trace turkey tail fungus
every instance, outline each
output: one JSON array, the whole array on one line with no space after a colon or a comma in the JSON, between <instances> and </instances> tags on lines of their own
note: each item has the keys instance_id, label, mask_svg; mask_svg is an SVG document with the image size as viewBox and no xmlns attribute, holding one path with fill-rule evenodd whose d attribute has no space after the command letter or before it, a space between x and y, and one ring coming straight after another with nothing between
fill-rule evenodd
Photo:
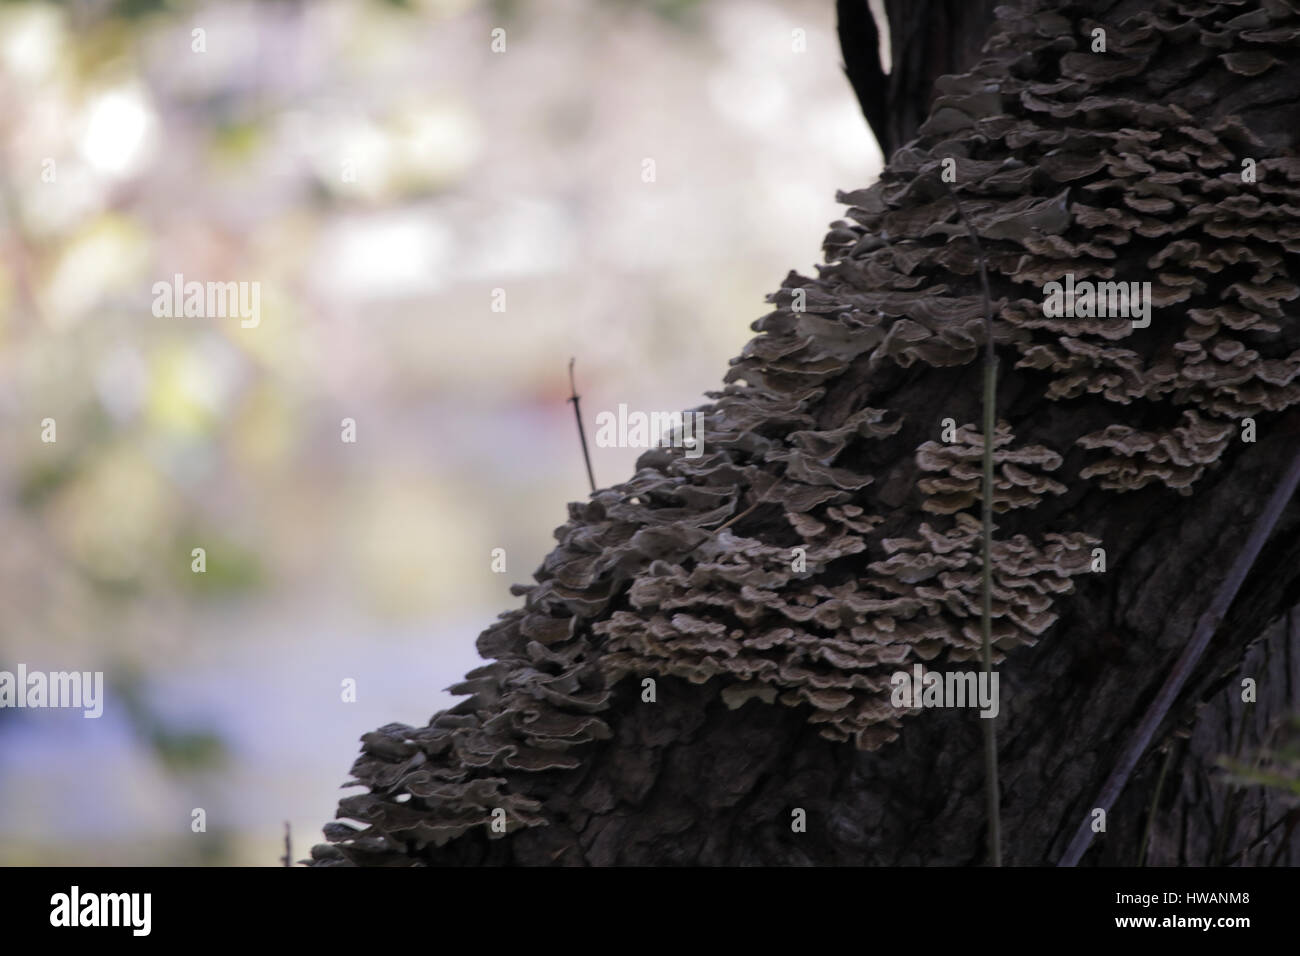
<instances>
[{"instance_id":1,"label":"turkey tail fungus","mask_svg":"<svg viewBox=\"0 0 1300 956\"><path fill-rule=\"evenodd\" d=\"M874 111L899 130L878 183L838 195L849 211L830 227L816 276L787 275L749 341L702 408L707 453L657 447L640 456L633 476L574 504L522 600L477 638L485 662L452 689L466 698L419 728L393 723L364 735L351 786L311 859L316 865L982 864L988 851L981 717L965 708L898 705L896 675L953 672L981 659L981 566L989 568L989 650L1001 691L997 740L1003 862L1054 865L1096 809L1108 820L1079 861L1090 864L1198 864L1242 856L1300 864L1281 791L1256 786L1235 803L1234 830L1216 837L1225 786L1218 762L1236 739L1253 750L1296 701L1300 635L1286 620L1300 598L1300 502L1279 491L1300 438L1300 322L1295 322L1300 241L1300 14L1291 0L1039 0L1001 5L887 2L895 71L873 82L934 85L915 122ZM995 428L980 427L985 313L980 267L986 264L997 375ZM981 562L981 457L991 446L994 542ZM956 45L952 7L984 45L977 56ZM1053 287L1072 290L1064 309L1048 305ZM1243 706L1244 679L1259 693Z\"/></svg>"}]
</instances>

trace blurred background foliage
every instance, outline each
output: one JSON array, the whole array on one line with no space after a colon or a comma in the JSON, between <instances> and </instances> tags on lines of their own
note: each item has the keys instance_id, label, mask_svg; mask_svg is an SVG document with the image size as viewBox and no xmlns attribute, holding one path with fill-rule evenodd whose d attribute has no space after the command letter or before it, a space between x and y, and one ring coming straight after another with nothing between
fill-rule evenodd
<instances>
[{"instance_id":1,"label":"blurred background foliage","mask_svg":"<svg viewBox=\"0 0 1300 956\"><path fill-rule=\"evenodd\" d=\"M584 497L587 483L568 406L567 361L574 355L589 433L601 409L687 409L704 401L789 267L810 271L827 224L841 214L833 192L869 184L880 160L840 71L830 0L275 0L210 3L81 0L67 3L0 2L0 670L104 670L108 697L99 721L66 711L0 710L0 863L276 863L287 819L300 857L332 813L360 734L391 720L419 724L452 700L443 690L476 663L473 641L544 557L567 500ZM153 283L185 280L260 282L261 324L245 329L237 318L156 318L151 309ZM630 477L638 450L592 448L598 482ZM491 573L490 552L506 549L507 574ZM340 442L342 419L356 420L357 443ZM506 29L505 53L488 48L495 27ZM194 808L206 811L207 832L190 831ZM493 289L505 289L506 312L491 311ZM656 181L641 181L644 158L656 160ZM343 680L356 680L356 703L342 700ZM197 547L206 550L206 572L190 570ZM44 420L55 420L57 441L41 441Z\"/></svg>"}]
</instances>

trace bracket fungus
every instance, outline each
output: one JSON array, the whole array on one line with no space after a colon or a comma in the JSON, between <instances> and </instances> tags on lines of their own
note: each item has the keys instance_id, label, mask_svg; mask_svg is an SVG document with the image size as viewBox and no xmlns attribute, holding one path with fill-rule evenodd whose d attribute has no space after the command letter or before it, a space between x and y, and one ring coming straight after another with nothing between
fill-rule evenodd
<instances>
[{"instance_id":1,"label":"bracket fungus","mask_svg":"<svg viewBox=\"0 0 1300 956\"><path fill-rule=\"evenodd\" d=\"M1163 3L1116 23L1099 24L1072 4L1004 6L983 60L967 74L940 78L930 119L869 188L840 194L847 216L830 227L816 278L789 274L708 404L701 408L709 451L693 460L672 447L648 450L631 479L573 505L520 608L507 612L477 639L485 663L452 690L469 696L419 729L393 724L366 736L352 774L365 793L343 799L326 844L312 851L318 863L410 862L432 847L484 825L495 807L504 809L509 830L546 825L546 809L532 781L570 772L611 733L612 708L638 676L672 675L714 687L729 707L794 707L825 736L873 749L896 737L904 714L889 702L888 674L911 663L976 661L979 647L979 433L967 426L949 446L923 440L941 415L973 412L984 318L975 253L942 178L947 159L967 218L981 240L993 297L994 340L1019 399L1031 393L1044 399L1053 428L1030 429L1018 450L1007 426L998 428L995 506L1002 517L994 545L993 634L997 658L1046 637L1095 540L1079 527L1047 531L1019 522L1031 507L1050 524L1066 512L1043 503L1090 488L1110 493L1156 484L1185 493L1231 449L1230 431L1243 417L1271 415L1300 402L1300 326L1283 321L1300 293L1285 262L1300 251L1300 161L1242 123L1213 87L1291 64L1300 32L1291 3L1265 0L1247 13L1232 2ZM1140 329L1122 316L1047 317L1041 286L1068 273L1084 279L1151 283L1151 323ZM1206 109L1199 116L1161 94L1197 70L1206 73ZM897 391L920 380L954 407L897 404ZM1106 26L1112 47L1104 57L1086 53L1090 29ZM1125 95L1135 76L1151 91L1145 100ZM1241 157L1253 157L1255 179L1243 177Z\"/></svg>"},{"instance_id":2,"label":"bracket fungus","mask_svg":"<svg viewBox=\"0 0 1300 956\"><path fill-rule=\"evenodd\" d=\"M981 500L983 437L973 426L962 425L952 443L926 442L917 449L916 460L920 470L936 476L920 479L918 486L927 496L921 506L923 510L937 514L951 514L974 506ZM1008 448L1013 440L1009 423L1000 422L994 440L994 463L995 467L993 509L1000 513L1016 508L1035 507L1046 493L1061 495L1067 490L1065 486L1040 472L1058 469L1063 461L1060 455L1044 446L1030 446L1018 449Z\"/></svg>"}]
</instances>

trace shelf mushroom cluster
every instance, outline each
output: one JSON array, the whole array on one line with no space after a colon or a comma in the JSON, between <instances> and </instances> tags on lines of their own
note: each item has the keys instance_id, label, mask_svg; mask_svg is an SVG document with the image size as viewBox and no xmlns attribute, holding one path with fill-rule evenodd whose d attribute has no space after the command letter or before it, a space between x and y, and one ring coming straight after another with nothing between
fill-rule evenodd
<instances>
[{"instance_id":1,"label":"shelf mushroom cluster","mask_svg":"<svg viewBox=\"0 0 1300 956\"><path fill-rule=\"evenodd\" d=\"M635 699L629 676L673 675L714 684L726 706L790 705L828 736L875 748L898 733L899 714L889 706L885 674L911 660L969 661L978 648L978 433L966 427L951 444L927 441L937 430L890 409L901 381L921 375L947 386L978 358L986 313L967 223L978 233L991 282L995 343L1026 389L1085 412L1062 444L1016 448L1007 430L997 432L999 511L1031 507L1078 481L1112 492L1154 484L1187 491L1233 447L1232 431L1243 418L1275 413L1300 401L1300 329L1282 320L1300 292L1285 264L1300 248L1300 161L1255 138L1216 94L1286 67L1300 38L1292 5L1284 0L1174 2L1111 25L1046 0L999 8L999 30L970 75L944 78L918 139L895 153L877 185L842 195L850 218L831 226L817 277L789 276L703 413L708 452L694 460L668 447L645 453L633 478L573 505L532 585L515 589L525 600L479 636L484 664L453 689L467 698L418 729L393 723L365 736L352 774L365 793L343 799L325 845L312 850L317 863L407 863L457 836L544 825L547 782L580 766L608 739L614 698ZM1045 636L1074 577L1087 570L1091 537L1065 528L1038 536L999 536L995 545L994 637L999 655ZM1046 316L1042 286L1068 274L1082 280L1150 283L1151 325L1139 328L1127 316ZM1193 81L1205 85L1205 115L1194 115L1165 94ZM1097 27L1110 44L1104 56L1088 49ZM1090 463L1063 468L1077 446ZM1098 408L1115 413L1100 430Z\"/></svg>"},{"instance_id":2,"label":"shelf mushroom cluster","mask_svg":"<svg viewBox=\"0 0 1300 956\"><path fill-rule=\"evenodd\" d=\"M1224 423L1284 410L1300 401L1300 330L1283 322L1285 305L1300 296L1286 261L1300 250L1300 161L1257 139L1236 116L1213 108L1200 117L1175 103L1122 95L1127 77L1139 76L1166 87L1200 73L1222 86L1280 68L1300 41L1290 4L1269 1L1250 11L1235 3L1174 4L1162 12L1141 11L1118 27L1050 12L1004 10L1004 32L970 76L941 78L931 114L918 140L895 154L877 186L840 196L853 206L826 238L828 289L818 298L846 310L844 322L863 325L895 361L943 366L971 361L979 338L976 301L954 291L953 276L973 276L978 262L970 243L944 241L967 232L943 183L945 174L983 244L996 295L997 340L1019 353L1018 368L1041 372L1044 394L1059 401L1095 394L1118 406L1116 417L1155 447L1183 447L1189 427L1221 435ZM1128 314L1047 314L1045 287L1068 276L1080 283L1122 283L1139 291L1150 311L1148 328ZM1211 462L1198 460L1210 445L1194 437L1186 455L1169 451L1172 467L1116 468L1112 459L1093 470L1111 490L1136 489L1155 479L1186 492ZM1085 45L1094 28L1106 29L1107 54L1091 54ZM1194 427L1169 409L1198 411ZM1052 79L1038 79L1045 60L1058 66ZM1101 447L1093 436L1079 436L1082 447Z\"/></svg>"}]
</instances>

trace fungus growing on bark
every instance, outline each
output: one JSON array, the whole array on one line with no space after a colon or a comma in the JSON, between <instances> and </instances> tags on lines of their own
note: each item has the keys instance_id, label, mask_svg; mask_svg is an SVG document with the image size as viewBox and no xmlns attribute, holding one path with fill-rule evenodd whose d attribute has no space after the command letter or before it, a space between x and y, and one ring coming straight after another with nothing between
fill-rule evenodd
<instances>
[{"instance_id":1,"label":"fungus growing on bark","mask_svg":"<svg viewBox=\"0 0 1300 956\"><path fill-rule=\"evenodd\" d=\"M973 425L963 425L957 431L954 443L926 442L917 449L916 460L920 470L937 476L919 479L917 487L928 496L922 504L923 510L936 514L950 514L972 507L981 499L983 437ZM994 441L994 510L1000 513L1017 508L1035 507L1045 494L1064 494L1065 485L1037 472L1055 470L1063 463L1059 454L1042 446L1032 446L1016 449L1009 448L1013 440L1010 425L1000 421Z\"/></svg>"},{"instance_id":2,"label":"fungus growing on bark","mask_svg":"<svg viewBox=\"0 0 1300 956\"><path fill-rule=\"evenodd\" d=\"M1178 4L1123 20L1105 57L1084 53L1091 21L1041 9L1004 7L984 60L966 75L940 78L930 119L870 188L838 194L849 209L830 229L816 278L789 274L703 412L708 452L694 459L667 447L642 454L633 478L573 505L520 608L502 615L477 641L486 663L455 688L469 696L419 729L392 724L366 737L352 776L367 792L342 800L338 813L363 827L332 823L313 855L321 863L401 861L483 825L501 807L512 829L548 823L531 783L565 773L611 733L604 719L626 676L672 675L710 684L729 707L795 706L827 737L874 749L897 735L903 713L889 704L888 674L915 661L973 662L979 649L979 524L967 510L978 502L978 434L964 428L954 446L921 443L920 422L906 422L890 403L903 375L929 375L953 395L983 341L978 263L941 176L952 159L955 190L981 242L993 291L994 341L1022 388L1060 404L1068 443L1105 453L1078 471L1042 445L1014 452L1001 428L995 499L1007 522L1067 486L1126 492L1156 482L1187 494L1211 465L1230 454L1236 421L1280 411L1300 402L1300 335L1285 322L1284 306L1300 296L1284 259L1300 251L1300 161L1256 137L1218 101L1197 117L1177 103L1126 98L1123 78L1140 75L1156 94L1203 69L1213 82L1270 73L1298 39L1288 4L1269 0L1243 15L1220 3ZM1047 635L1074 577L1089 570L1091 536L1073 532L999 535L994 544L993 636L998 657ZM1140 328L1126 315L1046 317L1043 285L1068 273L1080 280L1150 283L1150 325ZM1257 158L1253 181L1243 176L1242 156ZM1100 409L1125 422L1098 429Z\"/></svg>"},{"instance_id":3,"label":"fungus growing on bark","mask_svg":"<svg viewBox=\"0 0 1300 956\"><path fill-rule=\"evenodd\" d=\"M1077 443L1087 449L1104 448L1111 452L1109 456L1082 469L1079 475L1084 478L1100 478L1100 487L1120 491L1136 490L1153 481L1160 481L1183 494L1190 494L1191 487L1210 465L1217 461L1236 430L1234 424L1207 421L1191 410L1184 412L1182 424L1164 432L1145 432L1128 426L1112 425L1101 431L1081 436Z\"/></svg>"}]
</instances>

